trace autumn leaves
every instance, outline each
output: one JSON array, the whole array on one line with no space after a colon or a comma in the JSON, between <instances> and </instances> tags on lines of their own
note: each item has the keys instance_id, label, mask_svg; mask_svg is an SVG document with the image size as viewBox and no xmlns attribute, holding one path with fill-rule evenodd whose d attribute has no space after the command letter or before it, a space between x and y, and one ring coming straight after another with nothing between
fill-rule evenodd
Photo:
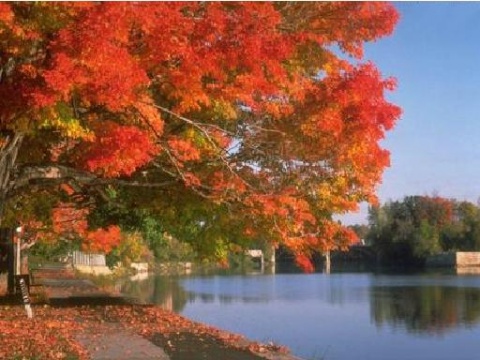
<instances>
[{"instance_id":1,"label":"autumn leaves","mask_svg":"<svg viewBox=\"0 0 480 360\"><path fill-rule=\"evenodd\" d=\"M100 179L113 179L108 185L124 195L114 200L127 206L134 197L137 205L156 212L161 203L166 211L179 193L193 194L183 209L169 208L179 214L189 207L199 210L196 223L205 222L202 212L207 209L226 226L221 244L245 245L260 238L290 247L299 258L308 257L311 253L345 246L354 236L332 220L332 215L354 209L359 201L375 202L375 189L388 162L388 153L377 144L393 126L400 115L400 108L385 101L385 92L394 89L394 80L384 79L372 63L361 64L363 44L391 33L399 16L390 3L128 3L6 3L0 5L1 68L5 75L7 63L15 64L0 84L0 127L28 134L29 150L38 155L34 163L20 157L17 167L56 165L66 166L92 174L98 178L96 193L79 178L64 179L83 195L103 199ZM141 185L165 184L165 191L149 194L158 197L157 205L115 182L115 178ZM167 229L182 235L160 212L155 213ZM55 184L42 183L42 190L58 194L58 178ZM233 227L235 236L229 237L229 226ZM44 139L41 145L32 139Z\"/></svg>"}]
</instances>

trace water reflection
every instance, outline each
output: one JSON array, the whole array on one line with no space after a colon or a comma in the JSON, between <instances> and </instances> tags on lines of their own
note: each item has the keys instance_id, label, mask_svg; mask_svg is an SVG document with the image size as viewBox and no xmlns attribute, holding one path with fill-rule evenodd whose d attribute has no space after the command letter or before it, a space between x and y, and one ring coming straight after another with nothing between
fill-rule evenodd
<instances>
[{"instance_id":1,"label":"water reflection","mask_svg":"<svg viewBox=\"0 0 480 360\"><path fill-rule=\"evenodd\" d=\"M480 288L452 286L381 286L372 288L370 293L371 315L374 322L378 327L387 325L396 328L402 328L409 332L429 334L441 334L459 327L470 327L480 321Z\"/></svg>"},{"instance_id":2,"label":"water reflection","mask_svg":"<svg viewBox=\"0 0 480 360\"><path fill-rule=\"evenodd\" d=\"M226 294L221 291L215 292L189 291L185 290L178 278L163 276L145 276L141 278L137 277L122 281L119 288L122 293L134 298L141 303L158 305L167 310L174 311L179 313L183 311L187 303L218 303L226 305L236 303L264 303L269 301L267 297L250 296L235 294Z\"/></svg>"},{"instance_id":3,"label":"water reflection","mask_svg":"<svg viewBox=\"0 0 480 360\"><path fill-rule=\"evenodd\" d=\"M181 285L188 294L189 302L193 303L197 302L204 303L215 303L223 305L228 305L236 303L265 303L271 301L274 296L274 282L272 282L273 276L266 276L251 273L247 275L226 275L187 277L181 279Z\"/></svg>"},{"instance_id":4,"label":"water reflection","mask_svg":"<svg viewBox=\"0 0 480 360\"><path fill-rule=\"evenodd\" d=\"M122 282L120 289L122 293L127 294L142 303L159 305L163 308L171 311L180 312L183 310L189 299L187 294L175 278L170 278L162 276L148 276L140 280L138 279L131 279Z\"/></svg>"}]
</instances>

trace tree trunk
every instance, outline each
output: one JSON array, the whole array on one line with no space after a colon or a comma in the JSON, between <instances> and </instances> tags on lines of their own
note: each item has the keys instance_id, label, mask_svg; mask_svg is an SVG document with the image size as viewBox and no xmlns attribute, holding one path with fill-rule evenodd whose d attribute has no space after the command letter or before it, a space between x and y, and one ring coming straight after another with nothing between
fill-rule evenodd
<instances>
[{"instance_id":1,"label":"tree trunk","mask_svg":"<svg viewBox=\"0 0 480 360\"><path fill-rule=\"evenodd\" d=\"M24 137L24 133L11 132L7 134L4 134L0 141L0 226L1 224L7 195L13 185L12 179L18 153Z\"/></svg>"}]
</instances>

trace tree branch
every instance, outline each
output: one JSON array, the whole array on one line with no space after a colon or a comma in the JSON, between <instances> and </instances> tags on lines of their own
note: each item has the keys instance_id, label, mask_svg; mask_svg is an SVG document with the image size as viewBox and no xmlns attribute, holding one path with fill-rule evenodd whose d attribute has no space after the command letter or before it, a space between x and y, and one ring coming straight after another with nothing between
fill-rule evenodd
<instances>
[{"instance_id":1,"label":"tree branch","mask_svg":"<svg viewBox=\"0 0 480 360\"><path fill-rule=\"evenodd\" d=\"M169 186L175 181L152 182L135 181L116 179L102 178L88 171L84 171L61 165L53 165L26 165L21 168L16 178L11 190L17 190L26 187L33 183L38 184L44 183L49 185L57 183L73 183L81 187L85 186L106 185L113 185L135 187L145 187L156 188Z\"/></svg>"},{"instance_id":2,"label":"tree branch","mask_svg":"<svg viewBox=\"0 0 480 360\"><path fill-rule=\"evenodd\" d=\"M201 123L190 119L176 113L166 108L159 105L154 104L153 106L162 111L177 118L178 119L190 125L196 129L205 136L206 140L216 149L218 150L220 159L222 164L227 168L229 172L239 179L247 188L252 188L251 184L250 184L237 173L232 167L227 158L228 152L226 149L220 147L210 134L207 129L209 128L220 132L227 135L231 138L235 138L236 134L224 129L219 126L211 124ZM173 163L178 172L180 176L184 179L184 177L180 169L174 160L172 154L167 150L167 155Z\"/></svg>"}]
</instances>

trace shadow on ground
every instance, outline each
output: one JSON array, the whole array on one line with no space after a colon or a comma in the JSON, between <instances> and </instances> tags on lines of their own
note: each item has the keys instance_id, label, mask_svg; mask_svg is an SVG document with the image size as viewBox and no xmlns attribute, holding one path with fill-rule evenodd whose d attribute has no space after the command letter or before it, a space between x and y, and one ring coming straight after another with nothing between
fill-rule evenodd
<instances>
[{"instance_id":1,"label":"shadow on ground","mask_svg":"<svg viewBox=\"0 0 480 360\"><path fill-rule=\"evenodd\" d=\"M10 306L23 304L22 299L20 295L0 295L0 306Z\"/></svg>"},{"instance_id":2,"label":"shadow on ground","mask_svg":"<svg viewBox=\"0 0 480 360\"><path fill-rule=\"evenodd\" d=\"M96 306L119 305L130 305L134 303L131 299L122 297L95 296L71 296L73 297L57 298L51 298L48 302L50 306L57 307L66 307L89 306Z\"/></svg>"},{"instance_id":3,"label":"shadow on ground","mask_svg":"<svg viewBox=\"0 0 480 360\"><path fill-rule=\"evenodd\" d=\"M166 335L160 334L155 335L152 341L155 345L162 347L169 356L171 360L211 360L215 359L228 360L265 360L263 358L242 350L234 349L225 345L219 340L212 336L206 334L198 335L186 332L181 333L171 334Z\"/></svg>"}]
</instances>

